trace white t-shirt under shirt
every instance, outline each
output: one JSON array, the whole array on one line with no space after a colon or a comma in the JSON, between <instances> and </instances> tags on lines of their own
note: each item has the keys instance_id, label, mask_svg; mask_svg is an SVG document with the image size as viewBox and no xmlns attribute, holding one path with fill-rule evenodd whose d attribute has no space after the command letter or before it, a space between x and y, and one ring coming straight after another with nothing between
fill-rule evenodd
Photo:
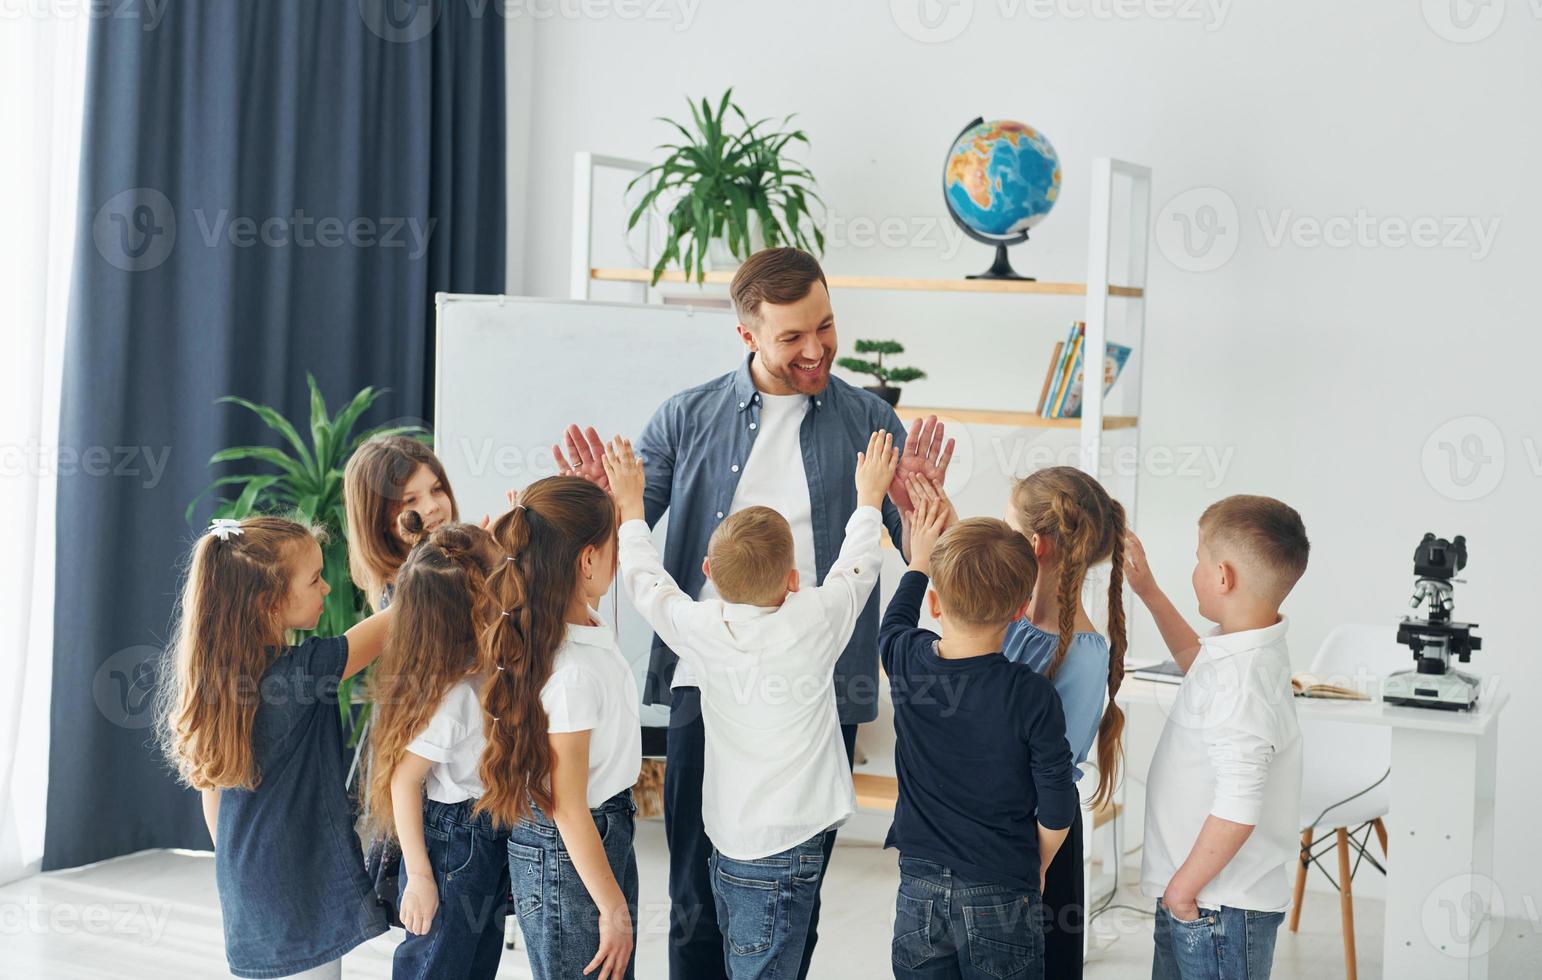
<instances>
[{"instance_id":1,"label":"white t-shirt under shirt","mask_svg":"<svg viewBox=\"0 0 1542 980\"><path fill-rule=\"evenodd\" d=\"M1262 912L1282 911L1290 906L1291 895L1286 866L1299 852L1302 747L1290 682L1291 667L1286 643L1287 620L1266 628L1206 636L1180 685L1148 771L1141 891L1146 897L1159 898L1191 851L1208 815L1255 827L1236 855L1198 894L1198 904L1208 908L1224 906Z\"/></svg>"},{"instance_id":2,"label":"white t-shirt under shirt","mask_svg":"<svg viewBox=\"0 0 1542 980\"><path fill-rule=\"evenodd\" d=\"M801 426L810 407L810 397L806 395L772 395L761 392L754 396L760 403L758 429L748 459L744 461L729 513L735 513L752 506L765 506L777 511L788 521L792 532L796 564L802 588L813 588L818 582L810 497L800 440ZM690 665L682 661L677 666L670 688L698 686L696 677ZM717 599L718 595L709 578L697 598L703 600Z\"/></svg>"},{"instance_id":3,"label":"white t-shirt under shirt","mask_svg":"<svg viewBox=\"0 0 1542 980\"><path fill-rule=\"evenodd\" d=\"M481 682L480 677L468 677L454 684L445 694L426 727L407 747L408 751L433 763L426 778L425 791L428 798L441 803L450 804L481 798L483 787L479 777L479 765L485 742L484 717L480 702Z\"/></svg>"},{"instance_id":4,"label":"white t-shirt under shirt","mask_svg":"<svg viewBox=\"0 0 1542 980\"><path fill-rule=\"evenodd\" d=\"M590 731L587 803L591 809L636 783L641 764L640 694L631 668L622 655L612 629L591 609L594 626L568 625L566 637L555 657L552 674L539 695L548 717L548 733Z\"/></svg>"}]
</instances>

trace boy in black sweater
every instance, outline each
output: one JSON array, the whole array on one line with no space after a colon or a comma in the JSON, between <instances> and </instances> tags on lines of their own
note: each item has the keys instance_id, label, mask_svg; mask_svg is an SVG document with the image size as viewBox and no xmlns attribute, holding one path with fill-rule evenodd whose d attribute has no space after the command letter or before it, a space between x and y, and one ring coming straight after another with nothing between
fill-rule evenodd
<instances>
[{"instance_id":1,"label":"boy in black sweater","mask_svg":"<svg viewBox=\"0 0 1542 980\"><path fill-rule=\"evenodd\" d=\"M1024 614L1037 567L1026 539L1001 520L978 518L954 523L951 505L939 500L919 503L911 516L911 562L881 623L879 645L895 708L898 801L886 846L900 850L900 877L891 964L896 978L1043 977L1043 928L1040 901L1044 872L1064 839L1078 803L1061 705L1052 684L1028 666L1009 662L1000 651L1007 625ZM943 634L917 628L923 597Z\"/></svg>"}]
</instances>

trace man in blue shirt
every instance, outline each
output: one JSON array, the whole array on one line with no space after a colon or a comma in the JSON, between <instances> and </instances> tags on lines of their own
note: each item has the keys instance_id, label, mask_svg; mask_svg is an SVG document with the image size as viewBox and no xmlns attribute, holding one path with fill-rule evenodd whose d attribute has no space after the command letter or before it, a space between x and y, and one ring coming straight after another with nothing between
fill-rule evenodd
<instances>
[{"instance_id":1,"label":"man in blue shirt","mask_svg":"<svg viewBox=\"0 0 1542 980\"><path fill-rule=\"evenodd\" d=\"M670 512L663 565L685 593L712 596L702 565L712 531L731 513L752 505L770 506L782 514L792 528L801 580L818 585L837 557L846 523L856 508L855 465L873 430L889 430L904 450L883 511L885 524L896 545L905 548L903 514L911 509L905 481L919 475L941 484L954 446L934 417L914 422L907 439L895 410L877 396L831 376L837 349L835 321L824 275L815 257L791 247L756 252L738 271L730 288L747 357L735 370L669 398L647 423L635 444L647 467L646 518L650 526ZM666 761L665 818L671 865L670 975L675 980L724 978L723 936L718 927L707 862L712 848L700 820L704 736L698 688L668 648L655 636L643 698L646 703L671 705ZM875 589L834 672L834 691L849 761L858 724L876 718L879 693L877 673L878 593ZM597 431L568 428L565 448L554 447L558 468L604 485L603 444ZM800 975L805 977L816 939L819 907L815 903Z\"/></svg>"}]
</instances>

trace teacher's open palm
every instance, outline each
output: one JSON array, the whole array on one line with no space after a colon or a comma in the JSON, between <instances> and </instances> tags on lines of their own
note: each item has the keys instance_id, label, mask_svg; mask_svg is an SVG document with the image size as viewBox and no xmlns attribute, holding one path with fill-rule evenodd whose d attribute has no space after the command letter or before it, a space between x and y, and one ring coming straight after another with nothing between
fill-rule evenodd
<instances>
[{"instance_id":1,"label":"teacher's open palm","mask_svg":"<svg viewBox=\"0 0 1542 980\"><path fill-rule=\"evenodd\" d=\"M559 475L579 476L608 491L609 483L604 467L605 444L593 426L582 429L576 424L570 424L565 431L563 443L551 447Z\"/></svg>"},{"instance_id":2,"label":"teacher's open palm","mask_svg":"<svg viewBox=\"0 0 1542 980\"><path fill-rule=\"evenodd\" d=\"M935 415L912 422L889 492L889 497L901 512L908 514L914 507L908 489L910 479L920 477L939 486L943 483L947 468L955 447L955 439L945 439L945 425Z\"/></svg>"}]
</instances>

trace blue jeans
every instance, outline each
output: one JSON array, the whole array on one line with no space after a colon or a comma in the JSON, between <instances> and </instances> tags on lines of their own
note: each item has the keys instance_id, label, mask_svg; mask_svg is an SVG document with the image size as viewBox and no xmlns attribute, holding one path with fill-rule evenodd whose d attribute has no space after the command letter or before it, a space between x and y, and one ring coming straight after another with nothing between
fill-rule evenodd
<instances>
[{"instance_id":1,"label":"blue jeans","mask_svg":"<svg viewBox=\"0 0 1542 980\"><path fill-rule=\"evenodd\" d=\"M1023 889L959 879L943 865L902 856L900 860L901 881L898 893L891 954L891 966L897 980L957 978L961 980L1041 980L1044 976L1044 942L1041 898L1036 888Z\"/></svg>"},{"instance_id":2,"label":"blue jeans","mask_svg":"<svg viewBox=\"0 0 1542 980\"><path fill-rule=\"evenodd\" d=\"M572 980L583 976L583 970L593 959L599 947L599 911L575 869L555 824L536 807L529 816L510 831L508 846L508 863L516 911L528 951L531 970L536 980ZM591 811L611 869L631 911L635 935L638 891L638 869L633 848L635 809L631 790L627 788ZM626 980L634 978L635 949L625 971Z\"/></svg>"},{"instance_id":3,"label":"blue jeans","mask_svg":"<svg viewBox=\"0 0 1542 980\"><path fill-rule=\"evenodd\" d=\"M450 805L425 799L422 827L440 904L427 935L409 934L394 952L393 980L438 980L442 978L490 979L496 974L501 954L509 888L507 833L496 828L486 814L472 816L473 800ZM398 906L410 878L403 863L398 876Z\"/></svg>"},{"instance_id":4,"label":"blue jeans","mask_svg":"<svg viewBox=\"0 0 1542 980\"><path fill-rule=\"evenodd\" d=\"M698 688L682 687L674 690L667 739L664 824L670 863L668 891L671 902L669 925L669 980L722 980L727 977L724 960L724 941L716 915L716 901L709 864L713 848L702 823L702 800L705 735ZM820 900L816 892L808 923L808 932L798 977L807 977L818 936ZM853 758L856 724L842 724L841 731L849 765ZM834 830L825 835L824 860L828 869L836 837Z\"/></svg>"},{"instance_id":5,"label":"blue jeans","mask_svg":"<svg viewBox=\"0 0 1542 980\"><path fill-rule=\"evenodd\" d=\"M1188 921L1175 919L1159 899L1156 910L1152 980L1269 980L1277 934L1284 912L1260 912L1222 906L1218 909L1199 908L1199 919Z\"/></svg>"},{"instance_id":6,"label":"blue jeans","mask_svg":"<svg viewBox=\"0 0 1542 980\"><path fill-rule=\"evenodd\" d=\"M826 863L826 846L834 831L826 830L784 852L753 860L738 860L713 849L709 864L717 921L724 937L723 958L726 971L733 980L794 980L799 976L809 935L810 919L819 894Z\"/></svg>"}]
</instances>

